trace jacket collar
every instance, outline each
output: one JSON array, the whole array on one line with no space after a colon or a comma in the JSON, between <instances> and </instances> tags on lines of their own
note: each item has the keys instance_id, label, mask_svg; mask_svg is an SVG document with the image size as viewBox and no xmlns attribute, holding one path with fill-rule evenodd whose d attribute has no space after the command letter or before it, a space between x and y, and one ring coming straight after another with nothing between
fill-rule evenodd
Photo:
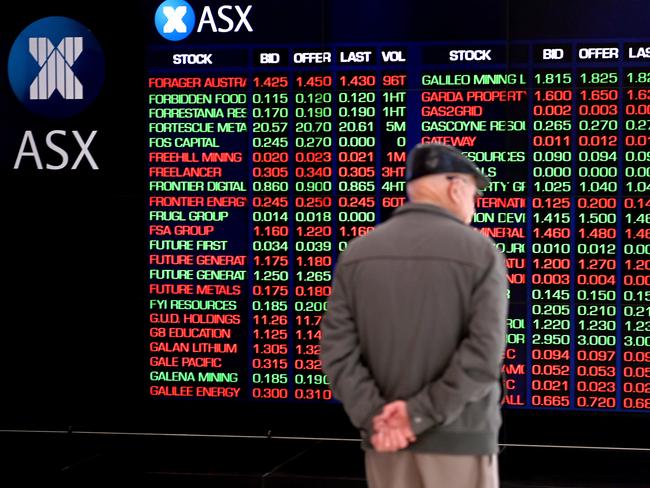
<instances>
[{"instance_id":1,"label":"jacket collar","mask_svg":"<svg viewBox=\"0 0 650 488\"><path fill-rule=\"evenodd\" d=\"M444 208L434 204L424 203L416 203L408 202L394 210L392 215L394 216L407 213L418 212L427 213L451 219L465 225L458 217L454 216L451 212Z\"/></svg>"}]
</instances>

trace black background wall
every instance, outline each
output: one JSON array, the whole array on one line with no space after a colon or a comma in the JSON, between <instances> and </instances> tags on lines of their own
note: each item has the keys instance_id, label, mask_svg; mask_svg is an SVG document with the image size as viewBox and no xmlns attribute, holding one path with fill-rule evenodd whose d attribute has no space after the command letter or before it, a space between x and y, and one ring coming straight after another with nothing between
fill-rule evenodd
<instances>
[{"instance_id":1,"label":"black background wall","mask_svg":"<svg viewBox=\"0 0 650 488\"><path fill-rule=\"evenodd\" d=\"M85 455L105 448L79 433L90 432L106 439L121 433L269 436L283 438L315 437L344 438L354 442L356 434L338 405L282 405L252 404L224 405L217 402L187 404L151 402L144 386L146 266L144 110L144 45L151 28L147 14L150 5L140 2L114 7L92 3L30 1L15 4L0 33L0 192L2 323L0 366L2 380L2 411L0 428L6 431L78 433L67 447L77 462ZM349 15L335 21L354 24L358 42L382 37L368 17L393 16L394 35L414 35L423 39L440 28L464 38L468 32L478 38L578 36L582 29L615 36L624 24L626 37L647 35L647 27L634 12L648 9L644 2L536 2L533 6L519 2L471 2L413 8L380 9L374 2L345 2ZM31 22L50 15L71 17L90 28L103 48L106 61L105 83L95 103L79 114L62 120L29 113L12 94L6 71L8 55L15 37ZM627 415L506 412L504 444L567 444L572 439L580 444L645 446L637 433L645 431L646 415ZM18 171L13 167L26 131L31 131L44 159L60 157L46 150L45 138L53 129L67 132L61 144L74 160L80 149L73 130L85 137L97 130L90 148L100 170L83 163L77 169L43 170L24 164ZM341 11L341 2L312 2L321 11ZM300 453L305 445L295 444L281 451L283 460ZM485 22L467 22L463 12L470 10ZM323 37L329 37L330 19L323 23ZM127 437L126 445L138 446L138 437ZM609 18L618 17L615 28ZM284 461L273 460L272 467Z\"/></svg>"}]
</instances>

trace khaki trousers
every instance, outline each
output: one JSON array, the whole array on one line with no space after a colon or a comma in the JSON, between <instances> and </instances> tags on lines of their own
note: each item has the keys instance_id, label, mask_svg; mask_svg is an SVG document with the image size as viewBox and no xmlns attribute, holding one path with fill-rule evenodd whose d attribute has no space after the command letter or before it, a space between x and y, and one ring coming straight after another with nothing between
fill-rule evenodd
<instances>
[{"instance_id":1,"label":"khaki trousers","mask_svg":"<svg viewBox=\"0 0 650 488\"><path fill-rule=\"evenodd\" d=\"M365 456L366 475L369 488L499 488L498 464L496 455L455 455L420 453L409 451L401 451L394 453L380 453L373 451L366 451Z\"/></svg>"}]
</instances>

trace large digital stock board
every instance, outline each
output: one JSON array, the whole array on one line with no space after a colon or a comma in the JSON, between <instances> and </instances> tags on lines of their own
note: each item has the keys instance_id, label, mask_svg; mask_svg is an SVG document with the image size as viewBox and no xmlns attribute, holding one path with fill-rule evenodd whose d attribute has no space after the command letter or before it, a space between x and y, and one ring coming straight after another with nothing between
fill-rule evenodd
<instances>
[{"instance_id":1,"label":"large digital stock board","mask_svg":"<svg viewBox=\"0 0 650 488\"><path fill-rule=\"evenodd\" d=\"M150 39L146 79L148 220L149 393L156 397L288 402L330 402L333 397L319 363L319 323L326 306L337 257L353 237L366 235L404 201L404 164L408 149L417 143L444 142L458 146L492 178L492 184L477 202L476 231L491 237L507 257L511 300L504 367L507 409L611 411L650 411L650 93L650 39L596 37L493 40L414 40L381 37L382 25L375 25L380 42L345 42L346 33L336 32L338 12L332 12L333 39L321 38L321 25L313 21L314 39L288 43L254 33L269 20L256 3L229 7L195 6L194 33L202 42L169 41L157 33ZM233 45L221 42L231 33L239 33Z\"/></svg>"},{"instance_id":2,"label":"large digital stock board","mask_svg":"<svg viewBox=\"0 0 650 488\"><path fill-rule=\"evenodd\" d=\"M11 361L30 373L11 378L17 411L41 397L28 383L49 369L65 380L40 386L65 413L65 422L102 426L107 419L123 420L135 430L151 419L151 431L206 429L249 434L253 422L268 428L283 414L284 433L345 431L354 437L319 365L319 328L338 255L351 239L369 233L405 201L404 165L407 152L415 143L439 141L456 145L477 163L494 181L478 202L473 227L493 239L506 256L510 283L510 306L504 362L506 437L531 442L526 435L536 425L555 426L550 441L571 437L566 425L629 425L635 430L650 411L650 40L650 11L642 1L435 2L265 1L226 2L169 0L144 2L122 26L125 35L115 38L115 24L88 9L75 18L93 31L106 54L105 84L94 107L65 123L27 116L10 96L3 112L3 203L10 212L9 306L27 326L10 328L12 343L27 343L37 354ZM42 171L25 155L19 171L14 167L28 129L44 159L62 160L52 145L68 136L69 165L87 149L76 170ZM44 14L75 17L76 6L57 13L51 5ZM25 11L12 35L37 18ZM73 291L59 284L65 275L74 279Z\"/></svg>"}]
</instances>

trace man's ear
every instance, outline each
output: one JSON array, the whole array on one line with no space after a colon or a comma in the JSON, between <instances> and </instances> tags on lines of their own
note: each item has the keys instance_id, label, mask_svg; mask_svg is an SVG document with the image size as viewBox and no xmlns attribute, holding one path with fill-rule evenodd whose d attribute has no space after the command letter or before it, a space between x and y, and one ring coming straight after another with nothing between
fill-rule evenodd
<instances>
[{"instance_id":1,"label":"man's ear","mask_svg":"<svg viewBox=\"0 0 650 488\"><path fill-rule=\"evenodd\" d=\"M459 180L453 179L448 186L448 196L451 202L458 204L462 199L461 191L460 186L458 183Z\"/></svg>"}]
</instances>

